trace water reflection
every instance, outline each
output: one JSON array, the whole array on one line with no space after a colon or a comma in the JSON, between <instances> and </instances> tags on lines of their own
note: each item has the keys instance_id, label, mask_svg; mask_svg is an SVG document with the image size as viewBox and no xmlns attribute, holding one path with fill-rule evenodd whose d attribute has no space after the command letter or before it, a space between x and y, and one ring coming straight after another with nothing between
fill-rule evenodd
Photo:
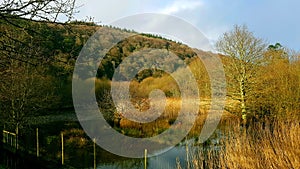
<instances>
[{"instance_id":1,"label":"water reflection","mask_svg":"<svg viewBox=\"0 0 300 169\"><path fill-rule=\"evenodd\" d=\"M192 151L204 152L201 154L206 154L206 151L219 149L220 144L218 140L222 137L223 129L219 128L215 132L213 136L208 141L208 143L201 144L197 143L200 139L191 139L187 141L184 141L170 150L162 154L147 159L147 169L161 169L176 168L179 161L181 168L185 168L187 164L186 160L188 155L191 160L192 156L191 154L198 154ZM94 158L93 143L90 141L82 140L82 137L77 137L76 135L66 134L65 143L66 141L65 154L65 165L75 168L88 169L94 168ZM97 146L96 149L96 169L144 169L144 158L127 158L118 156L108 152ZM41 133L40 144L42 150L40 154L42 159L48 159L59 166L61 159L60 136L52 136L48 133ZM0 158L0 168L34 168L34 166L27 161L34 161L33 163L38 163L32 159L27 160L22 157L21 158L10 153L4 153L1 149ZM49 163L41 162L42 168L49 168ZM32 155L34 158L34 144L27 144L31 145ZM186 153L186 145L189 145L189 153ZM81 146L73 143L77 143L83 141ZM56 129L60 132L60 128L56 124ZM27 135L28 137L35 138L34 135ZM46 126L48 130L52 129L48 126ZM43 131L47 131L46 128L40 130ZM28 143L34 143L33 139ZM65 129L65 126L61 127ZM76 133L80 132L76 130ZM73 128L74 126L69 127ZM190 147L195 146L197 147Z\"/></svg>"},{"instance_id":2,"label":"water reflection","mask_svg":"<svg viewBox=\"0 0 300 169\"><path fill-rule=\"evenodd\" d=\"M158 156L148 158L147 161L147 168L150 169L171 169L176 168L176 158L180 159L180 163L183 167L184 166L186 154L184 147L180 146L176 147L175 147L168 151ZM117 161L113 162L109 164L98 163L97 169L121 169L119 168L126 169L143 169L144 167L144 159L125 159L127 160Z\"/></svg>"},{"instance_id":3,"label":"water reflection","mask_svg":"<svg viewBox=\"0 0 300 169\"><path fill-rule=\"evenodd\" d=\"M195 144L197 139L191 139L181 143L175 147L168 151L160 155L147 158L147 169L170 169L177 168L178 161L183 169L187 166L187 158L192 159L191 155L196 153L191 151L197 151L202 150L203 153L208 149L213 149L218 147L216 145L213 147L203 145ZM110 153L104 150L97 146L96 161L96 169L143 169L145 164L143 158L127 158L118 156ZM66 165L75 168L91 169L95 167L93 166L94 160L94 155L90 148L84 149L75 149L71 152L69 151L66 155L67 159L65 161ZM29 163L24 157L20 157L7 152L1 150L0 159L1 157L0 167L12 169L29 168L38 168L41 166L33 163L37 162L30 163L34 160ZM43 168L49 168L49 164L42 163ZM211 142L218 142L213 139ZM195 145L197 147L191 147ZM187 146L188 148L188 154L187 151Z\"/></svg>"}]
</instances>

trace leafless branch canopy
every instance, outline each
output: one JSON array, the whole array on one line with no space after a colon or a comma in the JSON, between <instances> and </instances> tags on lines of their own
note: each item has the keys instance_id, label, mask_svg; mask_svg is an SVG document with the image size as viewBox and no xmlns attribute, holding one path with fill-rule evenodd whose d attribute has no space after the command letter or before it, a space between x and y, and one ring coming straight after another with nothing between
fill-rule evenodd
<instances>
[{"instance_id":1,"label":"leafless branch canopy","mask_svg":"<svg viewBox=\"0 0 300 169\"><path fill-rule=\"evenodd\" d=\"M50 22L56 22L59 18L60 17L67 17L69 21L70 20L71 20L74 12L75 6L75 0L4 0L0 5L0 15L1 19L8 21L13 17L21 17L31 19L42 20Z\"/></svg>"}]
</instances>

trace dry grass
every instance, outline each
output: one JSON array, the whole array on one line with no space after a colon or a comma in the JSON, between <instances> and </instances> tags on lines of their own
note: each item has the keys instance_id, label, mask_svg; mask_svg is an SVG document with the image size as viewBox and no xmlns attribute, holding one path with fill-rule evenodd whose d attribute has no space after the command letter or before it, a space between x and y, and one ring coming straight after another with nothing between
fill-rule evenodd
<instances>
[{"instance_id":1,"label":"dry grass","mask_svg":"<svg viewBox=\"0 0 300 169\"><path fill-rule=\"evenodd\" d=\"M234 134L232 139L225 140L225 148L222 152L222 156L221 160L222 168L290 168L300 168L300 129L299 122L293 121L286 122L280 121L276 121L269 124L258 124L248 131L239 132Z\"/></svg>"},{"instance_id":2,"label":"dry grass","mask_svg":"<svg viewBox=\"0 0 300 169\"><path fill-rule=\"evenodd\" d=\"M67 130L63 131L64 135L64 138L67 146L70 147L75 147L82 148L86 146L88 144L89 140L85 137L84 138L85 134L84 130L75 128L74 128Z\"/></svg>"},{"instance_id":3,"label":"dry grass","mask_svg":"<svg viewBox=\"0 0 300 169\"><path fill-rule=\"evenodd\" d=\"M146 133L147 136L151 136L156 135L163 131L167 129L172 125L174 125L179 129L183 127L184 121L179 121L175 122L177 119L181 109L182 109L182 100L179 98L166 98L166 106L164 110L157 119L151 122L143 124L144 123L139 123L129 120L122 116L122 112L115 112L115 118L114 122L116 127L117 126L121 129L129 129L142 131L139 133ZM200 134L202 128L205 121L207 117L208 111L211 107L210 108L211 100L209 99L202 99L199 104L196 99L191 98L187 101L187 105L185 105L184 112L194 112L197 116L193 126L190 132L190 136L195 136ZM142 111L148 110L150 104L148 99L142 99L136 98L138 99L132 101L132 104L138 109ZM231 114L224 110L223 114L222 119L237 118ZM164 105L160 103L164 100L152 100L152 106L158 107ZM195 107L198 103L199 107L199 111L195 113ZM212 110L212 113L216 113L218 114L220 110ZM189 114L183 117L185 118L189 118ZM144 115L147 117L147 114ZM140 136L135 136L138 137Z\"/></svg>"},{"instance_id":4,"label":"dry grass","mask_svg":"<svg viewBox=\"0 0 300 169\"><path fill-rule=\"evenodd\" d=\"M239 123L231 123L226 125L232 125L232 128L226 132L226 137L221 140L221 149L219 150L197 151L196 153L192 153L190 161L191 168L228 168L233 169L237 168L248 169L258 168L283 169L296 169L300 168L300 128L298 120L288 120L290 121L275 120L277 121L252 124L248 129L242 128L240 127Z\"/></svg>"}]
</instances>

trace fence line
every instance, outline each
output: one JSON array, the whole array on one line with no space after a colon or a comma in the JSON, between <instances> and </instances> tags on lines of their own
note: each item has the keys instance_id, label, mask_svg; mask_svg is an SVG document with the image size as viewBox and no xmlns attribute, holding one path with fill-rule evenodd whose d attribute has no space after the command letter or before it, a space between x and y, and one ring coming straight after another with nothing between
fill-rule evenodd
<instances>
[{"instance_id":1,"label":"fence line","mask_svg":"<svg viewBox=\"0 0 300 169\"><path fill-rule=\"evenodd\" d=\"M3 140L2 141L4 145L10 151L15 153L17 149L18 145L17 138L17 134L15 133L4 130L2 132L3 136ZM33 136L32 144L33 152L30 148L26 148L24 147L21 149L32 155L35 155L36 157L40 157L42 156L40 150L41 150L41 146L40 141L42 140L38 137L40 137L40 132L39 128L36 128L35 133L36 134L31 136ZM66 136L64 132L61 132L60 135L59 139L61 151L61 165L66 165L65 154L67 153L65 150L66 146L65 144L66 140ZM96 143L97 141L95 137L93 140L92 138L93 148L93 167L94 169L97 168L97 147ZM144 169L147 169L147 164L148 154L147 149L145 149L144 160Z\"/></svg>"},{"instance_id":2,"label":"fence line","mask_svg":"<svg viewBox=\"0 0 300 169\"><path fill-rule=\"evenodd\" d=\"M3 141L4 145L6 145L13 149L15 151L17 148L17 137L16 133L8 132L10 131L3 130L3 138L2 143Z\"/></svg>"}]
</instances>

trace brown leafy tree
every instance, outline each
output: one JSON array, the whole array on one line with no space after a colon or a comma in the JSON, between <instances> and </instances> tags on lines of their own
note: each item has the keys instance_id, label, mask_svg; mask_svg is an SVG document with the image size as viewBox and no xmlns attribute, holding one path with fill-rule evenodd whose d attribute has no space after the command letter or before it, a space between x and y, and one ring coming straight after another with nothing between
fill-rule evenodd
<instances>
[{"instance_id":1,"label":"brown leafy tree","mask_svg":"<svg viewBox=\"0 0 300 169\"><path fill-rule=\"evenodd\" d=\"M286 116L293 117L296 115L299 110L300 92L299 86L300 82L300 69L299 54L290 52L278 43L274 45L270 45L268 49L264 55L266 61L264 65L260 67L257 78L258 82L256 86L255 93L251 100L252 104L252 109L257 112L261 116L278 117L282 117Z\"/></svg>"}]
</instances>

